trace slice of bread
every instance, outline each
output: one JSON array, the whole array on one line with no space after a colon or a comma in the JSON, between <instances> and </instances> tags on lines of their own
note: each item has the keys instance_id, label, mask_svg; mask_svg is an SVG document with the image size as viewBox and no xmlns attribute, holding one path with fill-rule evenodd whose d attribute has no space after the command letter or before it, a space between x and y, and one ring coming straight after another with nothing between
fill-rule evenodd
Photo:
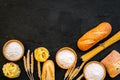
<instances>
[{"instance_id":1,"label":"slice of bread","mask_svg":"<svg viewBox=\"0 0 120 80\"><path fill-rule=\"evenodd\" d=\"M115 50L113 50L109 55L104 58L104 59L100 62L104 64L111 78L113 78L117 76L120 72L120 53Z\"/></svg>"}]
</instances>

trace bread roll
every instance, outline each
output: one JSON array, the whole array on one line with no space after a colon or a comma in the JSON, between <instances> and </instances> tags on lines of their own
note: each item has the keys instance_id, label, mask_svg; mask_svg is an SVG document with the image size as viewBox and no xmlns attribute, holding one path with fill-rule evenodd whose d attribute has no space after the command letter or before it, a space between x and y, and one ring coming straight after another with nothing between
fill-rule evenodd
<instances>
[{"instance_id":1,"label":"bread roll","mask_svg":"<svg viewBox=\"0 0 120 80\"><path fill-rule=\"evenodd\" d=\"M106 22L103 22L94 28L90 30L86 33L80 38L79 39L77 43L78 48L83 51L85 51L89 49L97 43L106 37L111 33L112 28L110 24Z\"/></svg>"},{"instance_id":2,"label":"bread roll","mask_svg":"<svg viewBox=\"0 0 120 80\"><path fill-rule=\"evenodd\" d=\"M106 68L108 73L109 73L110 77L113 78L117 76L120 72L120 53L115 50L113 50L108 56L104 58L104 59L100 62L104 64Z\"/></svg>"},{"instance_id":3,"label":"bread roll","mask_svg":"<svg viewBox=\"0 0 120 80\"><path fill-rule=\"evenodd\" d=\"M55 71L54 62L52 60L48 60L44 62L42 70L42 80L55 80Z\"/></svg>"}]
</instances>

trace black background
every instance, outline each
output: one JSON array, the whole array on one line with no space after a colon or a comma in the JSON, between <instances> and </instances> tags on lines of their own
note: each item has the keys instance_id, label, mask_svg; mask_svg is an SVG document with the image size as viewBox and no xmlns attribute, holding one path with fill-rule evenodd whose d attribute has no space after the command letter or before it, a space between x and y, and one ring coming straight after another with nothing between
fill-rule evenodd
<instances>
[{"instance_id":1,"label":"black background","mask_svg":"<svg viewBox=\"0 0 120 80\"><path fill-rule=\"evenodd\" d=\"M63 47L67 46L72 48L77 52L78 58L78 64L76 65L80 65L80 56L84 54L89 51L84 52L79 50L76 45L77 40L86 32L100 23L104 21L105 21L109 22L112 26L112 31L110 35L106 38L94 46L93 48L97 46L106 40L118 31L120 30L120 0L0 0L0 80L10 80L4 76L2 72L2 66L9 61L4 58L2 54L2 48L5 42L11 39L17 39L21 41L24 44L25 48L25 56L28 49L30 49L32 53L33 52L35 48L43 46L47 48L49 51L51 56L48 58L54 60L55 64L56 72L56 80L63 80L64 74L66 70L64 70L60 68L56 65L55 58L56 51ZM100 53L90 60L95 60L100 61L106 56L114 49L120 52L120 42L117 42ZM23 63L22 59L16 62L20 67L22 72L19 78L13 80L29 80L23 67ZM107 73L105 80L120 80L120 75L114 78L110 78L108 74ZM35 80L38 80L36 62L35 63L35 69L34 74Z\"/></svg>"}]
</instances>

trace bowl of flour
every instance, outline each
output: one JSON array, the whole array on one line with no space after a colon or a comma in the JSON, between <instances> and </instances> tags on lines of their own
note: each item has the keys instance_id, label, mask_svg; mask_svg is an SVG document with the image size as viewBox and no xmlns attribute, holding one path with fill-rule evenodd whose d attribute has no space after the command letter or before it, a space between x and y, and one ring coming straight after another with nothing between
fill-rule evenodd
<instances>
[{"instance_id":1,"label":"bowl of flour","mask_svg":"<svg viewBox=\"0 0 120 80\"><path fill-rule=\"evenodd\" d=\"M77 59L77 54L76 53L72 48L68 47L64 47L60 49L59 49L56 54L56 62L58 65L60 67L64 69L66 69L70 68L74 65L76 65Z\"/></svg>"},{"instance_id":2,"label":"bowl of flour","mask_svg":"<svg viewBox=\"0 0 120 80\"><path fill-rule=\"evenodd\" d=\"M3 47L3 53L4 57L10 61L17 61L21 59L24 54L24 45L22 44L23 43L18 40L10 40L6 42Z\"/></svg>"},{"instance_id":3,"label":"bowl of flour","mask_svg":"<svg viewBox=\"0 0 120 80\"><path fill-rule=\"evenodd\" d=\"M84 76L86 80L104 80L105 76L106 76L106 72L105 68L103 64L97 61L91 61L87 63L84 68L83 71Z\"/></svg>"}]
</instances>

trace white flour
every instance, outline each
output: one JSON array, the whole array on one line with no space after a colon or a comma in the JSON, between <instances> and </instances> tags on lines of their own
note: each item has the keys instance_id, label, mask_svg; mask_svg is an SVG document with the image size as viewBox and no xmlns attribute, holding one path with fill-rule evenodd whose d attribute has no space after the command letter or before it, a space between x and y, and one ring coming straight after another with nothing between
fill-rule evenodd
<instances>
[{"instance_id":1,"label":"white flour","mask_svg":"<svg viewBox=\"0 0 120 80\"><path fill-rule=\"evenodd\" d=\"M104 70L102 66L96 63L92 63L88 65L85 70L85 74L87 79L90 80L102 80L102 79L104 75Z\"/></svg>"},{"instance_id":2,"label":"white flour","mask_svg":"<svg viewBox=\"0 0 120 80\"><path fill-rule=\"evenodd\" d=\"M75 57L74 53L69 50L63 50L59 52L57 56L58 61L62 66L67 67L71 66L74 62L75 61Z\"/></svg>"},{"instance_id":3,"label":"white flour","mask_svg":"<svg viewBox=\"0 0 120 80\"><path fill-rule=\"evenodd\" d=\"M12 42L10 43L6 46L4 50L5 56L11 60L12 60L16 59L20 57L22 53L22 47L19 43L15 42Z\"/></svg>"}]
</instances>

